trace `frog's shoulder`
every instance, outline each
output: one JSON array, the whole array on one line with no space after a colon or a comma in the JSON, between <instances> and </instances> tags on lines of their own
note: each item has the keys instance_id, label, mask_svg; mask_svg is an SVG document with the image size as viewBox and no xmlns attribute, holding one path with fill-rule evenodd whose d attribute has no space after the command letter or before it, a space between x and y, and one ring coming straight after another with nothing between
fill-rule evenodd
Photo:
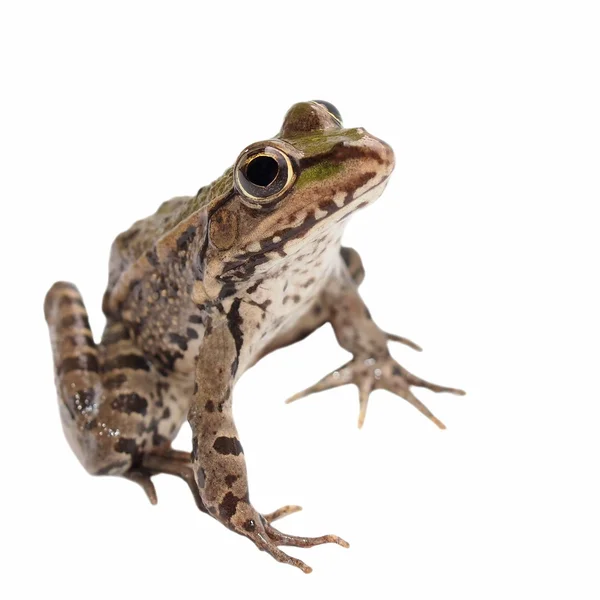
<instances>
[{"instance_id":1,"label":"frog's shoulder","mask_svg":"<svg viewBox=\"0 0 600 600\"><path fill-rule=\"evenodd\" d=\"M190 196L179 196L163 202L154 214L135 222L130 228L117 236L112 245L110 254L109 269L109 292L121 276L125 272L141 258L154 248L157 242L175 228L182 220L182 214L187 211L187 207L194 199Z\"/></svg>"},{"instance_id":2,"label":"frog's shoulder","mask_svg":"<svg viewBox=\"0 0 600 600\"><path fill-rule=\"evenodd\" d=\"M195 196L183 196L173 198L163 203L154 214L133 224L129 229L118 236L112 244L109 268L109 280L104 299L105 312L112 313L129 292L131 285L149 273L172 260L186 239L191 237L190 231L195 233L194 238L203 238L206 231L208 208L232 190L231 168L219 179L199 191Z\"/></svg>"},{"instance_id":3,"label":"frog's shoulder","mask_svg":"<svg viewBox=\"0 0 600 600\"><path fill-rule=\"evenodd\" d=\"M190 196L179 196L163 202L155 213L143 219L137 221L127 230L118 235L112 244L110 269L120 273L147 251L166 233L172 229L181 220L180 215L194 198Z\"/></svg>"}]
</instances>

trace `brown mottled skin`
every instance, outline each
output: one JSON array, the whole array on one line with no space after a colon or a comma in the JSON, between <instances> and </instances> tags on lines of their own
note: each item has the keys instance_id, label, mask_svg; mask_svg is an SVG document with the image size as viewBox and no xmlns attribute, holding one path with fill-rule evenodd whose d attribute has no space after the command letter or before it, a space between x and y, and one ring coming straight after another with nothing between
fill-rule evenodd
<instances>
[{"instance_id":1,"label":"brown mottled skin","mask_svg":"<svg viewBox=\"0 0 600 600\"><path fill-rule=\"evenodd\" d=\"M193 196L176 198L164 203L154 215L138 222L115 240L111 253L109 281L103 305L108 322L101 343L94 342L81 296L72 284L57 282L46 296L45 313L50 328L63 429L76 455L89 473L126 476L142 485L153 503L157 500L151 476L164 471L186 480L199 507L279 560L310 572L310 567L280 551L280 545L308 547L327 542L348 545L335 535L310 538L285 535L270 523L300 508L291 505L267 515L259 513L250 502L243 449L238 437L232 413L232 391L237 380L245 370L270 351L301 339L329 321L341 346L353 354L353 360L290 400L350 382L359 386L361 426L370 392L381 387L402 396L439 426L444 427L411 392L411 385L439 391L462 392L428 383L398 365L387 350L389 339L415 346L404 338L386 334L374 323L356 288L365 276L358 253L339 244L347 216L380 196L395 165L392 148L362 129L343 129L338 111L329 103L315 101L296 104L288 111L278 137L249 146L222 177ZM186 417L193 431L192 454L171 450L171 443Z\"/></svg>"}]
</instances>

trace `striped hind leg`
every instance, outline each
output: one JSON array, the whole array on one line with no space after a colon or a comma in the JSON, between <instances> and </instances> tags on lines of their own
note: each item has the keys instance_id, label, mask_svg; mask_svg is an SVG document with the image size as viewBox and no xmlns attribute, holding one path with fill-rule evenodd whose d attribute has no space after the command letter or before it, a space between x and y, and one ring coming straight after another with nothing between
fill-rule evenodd
<instances>
[{"instance_id":1,"label":"striped hind leg","mask_svg":"<svg viewBox=\"0 0 600 600\"><path fill-rule=\"evenodd\" d=\"M87 471L92 474L122 475L142 485L153 503L157 499L150 478L152 474L164 472L180 476L189 484L198 500L188 455L170 450L170 444L186 417L188 406L180 399L186 395L171 389L171 385L142 354L131 341L127 329L119 322L108 323L101 344L94 343L85 307L79 293L73 284L58 282L49 290L45 303L45 315L49 326L56 372L56 380L62 424L67 438L74 452Z\"/></svg>"}]
</instances>

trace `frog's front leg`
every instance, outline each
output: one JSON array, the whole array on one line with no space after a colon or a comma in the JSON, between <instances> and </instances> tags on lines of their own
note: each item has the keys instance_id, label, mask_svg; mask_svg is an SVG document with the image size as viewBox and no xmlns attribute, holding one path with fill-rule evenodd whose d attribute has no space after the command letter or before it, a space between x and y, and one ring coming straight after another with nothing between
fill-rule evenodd
<instances>
[{"instance_id":1,"label":"frog's front leg","mask_svg":"<svg viewBox=\"0 0 600 600\"><path fill-rule=\"evenodd\" d=\"M196 374L197 382L189 415L189 420L193 434L192 460L196 479L202 500L211 515L237 533L249 538L262 550L266 551L278 561L296 566L307 573L312 570L305 563L284 553L278 546L310 547L330 542L347 547L347 543L337 536L329 535L312 538L287 535L274 528L271 524L274 520L296 511L299 507L287 506L272 513L264 515L256 511L250 502L244 454L232 416L232 390L236 375L243 337L239 327L239 314L235 307L230 311L227 321L217 326L205 335L198 358Z\"/></svg>"},{"instance_id":2,"label":"frog's front leg","mask_svg":"<svg viewBox=\"0 0 600 600\"><path fill-rule=\"evenodd\" d=\"M358 426L363 426L370 394L375 389L385 389L401 396L441 428L446 428L411 391L411 386L423 387L438 392L448 392L459 395L464 395L464 391L458 389L436 385L414 375L398 364L389 353L388 341L398 341L419 350L418 346L406 338L386 333L376 325L371 316L347 270L342 267L337 278L328 285L322 300L329 307L330 320L338 341L342 347L353 354L353 359L341 367L327 375L315 384L288 399L289 403L316 392L352 383L358 387L360 407Z\"/></svg>"}]
</instances>

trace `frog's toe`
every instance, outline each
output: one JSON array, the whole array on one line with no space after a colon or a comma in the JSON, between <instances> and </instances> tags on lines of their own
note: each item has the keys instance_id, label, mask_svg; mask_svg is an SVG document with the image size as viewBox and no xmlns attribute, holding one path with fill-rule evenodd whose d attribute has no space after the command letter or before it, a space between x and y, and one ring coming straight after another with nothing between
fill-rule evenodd
<instances>
[{"instance_id":1,"label":"frog's toe","mask_svg":"<svg viewBox=\"0 0 600 600\"><path fill-rule=\"evenodd\" d=\"M156 504L156 492L153 484L151 480L152 476L162 473L173 475L182 479L188 486L193 496L197 506L202 512L208 512L201 498L197 484L195 480L191 462L190 453L169 449L156 450L143 456L141 468L136 471L129 472L126 477L140 484L144 489L149 497L152 504Z\"/></svg>"},{"instance_id":2,"label":"frog's toe","mask_svg":"<svg viewBox=\"0 0 600 600\"><path fill-rule=\"evenodd\" d=\"M446 429L445 425L414 395L410 389L411 386L421 387L429 389L437 393L445 392L460 395L464 395L465 391L458 389L434 384L418 377L409 372L398 364L396 361L389 357L381 367L377 369L379 376L377 383L377 388L385 389L403 398L428 418L441 429Z\"/></svg>"},{"instance_id":3,"label":"frog's toe","mask_svg":"<svg viewBox=\"0 0 600 600\"><path fill-rule=\"evenodd\" d=\"M306 548L308 548L328 543L334 543L348 549L350 544L338 536L330 534L316 537L308 537L288 535L281 532L270 525L266 523L265 530L272 541L279 545Z\"/></svg>"},{"instance_id":4,"label":"frog's toe","mask_svg":"<svg viewBox=\"0 0 600 600\"><path fill-rule=\"evenodd\" d=\"M385 333L388 341L392 341L400 343L409 347L419 352L423 351L422 347L405 337L390 333Z\"/></svg>"},{"instance_id":5,"label":"frog's toe","mask_svg":"<svg viewBox=\"0 0 600 600\"><path fill-rule=\"evenodd\" d=\"M308 574L312 572L312 568L302 561L283 552L277 545L265 540L261 540L260 542L255 542L259 549L268 553L280 563L292 565L301 570L305 573Z\"/></svg>"},{"instance_id":6,"label":"frog's toe","mask_svg":"<svg viewBox=\"0 0 600 600\"><path fill-rule=\"evenodd\" d=\"M129 480L140 485L147 496L152 505L156 505L158 501L156 489L151 479L151 475L147 472L142 470L133 470L124 474L124 477Z\"/></svg>"},{"instance_id":7,"label":"frog's toe","mask_svg":"<svg viewBox=\"0 0 600 600\"><path fill-rule=\"evenodd\" d=\"M405 382L391 380L383 383L382 387L392 392L406 400L441 429L447 429L443 422L436 417L411 391Z\"/></svg>"},{"instance_id":8,"label":"frog's toe","mask_svg":"<svg viewBox=\"0 0 600 600\"><path fill-rule=\"evenodd\" d=\"M328 374L315 384L294 395L286 400L286 403L290 403L312 394L326 390L349 384L355 384L359 389L360 411L358 425L362 428L366 414L369 396L375 387L373 377L369 375L368 371L374 360L370 358L362 360L356 358Z\"/></svg>"},{"instance_id":9,"label":"frog's toe","mask_svg":"<svg viewBox=\"0 0 600 600\"><path fill-rule=\"evenodd\" d=\"M263 515L263 517L269 524L277 520L302 510L302 507L295 505L286 505L275 511L271 513Z\"/></svg>"},{"instance_id":10,"label":"frog's toe","mask_svg":"<svg viewBox=\"0 0 600 600\"><path fill-rule=\"evenodd\" d=\"M123 477L140 485L146 494L151 504L156 505L158 501L156 489L152 480L152 476L163 473L177 476L184 480L190 489L199 509L206 512L192 471L190 453L178 451L169 448L154 451L143 455L142 462L140 466L125 473Z\"/></svg>"},{"instance_id":11,"label":"frog's toe","mask_svg":"<svg viewBox=\"0 0 600 600\"><path fill-rule=\"evenodd\" d=\"M407 381L409 385L426 388L437 393L450 393L461 396L466 394L465 390L440 385L432 383L413 374L396 364L396 374L401 376Z\"/></svg>"},{"instance_id":12,"label":"frog's toe","mask_svg":"<svg viewBox=\"0 0 600 600\"><path fill-rule=\"evenodd\" d=\"M298 511L301 507L293 506L286 506L267 515L258 515L258 520L253 520L250 528L247 521L243 531L238 531L252 540L259 549L268 553L279 562L297 567L305 573L312 573L312 568L302 561L282 551L278 546L285 546L307 548L329 543L334 543L348 549L349 544L338 536L332 534L315 537L309 537L289 535L282 532L272 526L271 522L276 519Z\"/></svg>"},{"instance_id":13,"label":"frog's toe","mask_svg":"<svg viewBox=\"0 0 600 600\"><path fill-rule=\"evenodd\" d=\"M288 404L312 394L348 384L353 382L351 373L349 367L352 361L340 368L333 371L314 384L295 394L286 400Z\"/></svg>"},{"instance_id":14,"label":"frog's toe","mask_svg":"<svg viewBox=\"0 0 600 600\"><path fill-rule=\"evenodd\" d=\"M377 389L385 389L403 398L428 418L440 428L445 430L445 425L411 392L410 386L423 387L436 392L445 392L464 396L464 390L438 385L417 377L400 366L389 354L380 359L369 357L356 357L345 365L327 375L315 384L289 398L286 402L290 403L311 394L348 384L353 384L357 386L359 391L359 411L358 424L359 428L363 426L366 416L370 394ZM420 348L407 339L395 337L396 340Z\"/></svg>"}]
</instances>

